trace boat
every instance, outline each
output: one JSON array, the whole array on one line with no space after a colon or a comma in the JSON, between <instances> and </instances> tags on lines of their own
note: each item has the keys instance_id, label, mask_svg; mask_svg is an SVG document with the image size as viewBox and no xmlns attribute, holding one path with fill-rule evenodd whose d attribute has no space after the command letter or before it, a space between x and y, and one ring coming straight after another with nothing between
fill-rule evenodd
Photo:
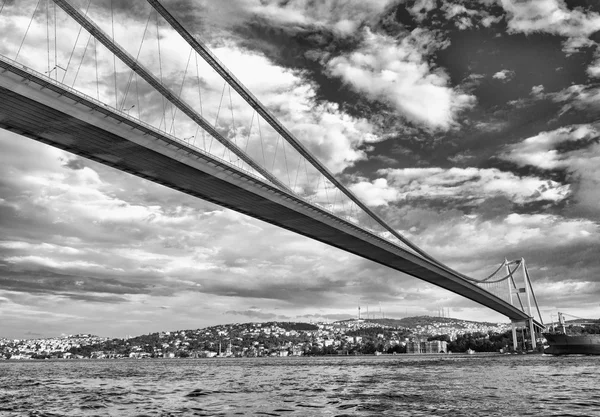
<instances>
[{"instance_id":1,"label":"boat","mask_svg":"<svg viewBox=\"0 0 600 417\"><path fill-rule=\"evenodd\" d=\"M564 316L562 313L558 313L559 321L559 326L558 330L545 333L542 334L546 339L549 346L544 351L545 354L560 355L573 354L596 355L600 355L600 334L581 333L571 334L566 330Z\"/></svg>"}]
</instances>

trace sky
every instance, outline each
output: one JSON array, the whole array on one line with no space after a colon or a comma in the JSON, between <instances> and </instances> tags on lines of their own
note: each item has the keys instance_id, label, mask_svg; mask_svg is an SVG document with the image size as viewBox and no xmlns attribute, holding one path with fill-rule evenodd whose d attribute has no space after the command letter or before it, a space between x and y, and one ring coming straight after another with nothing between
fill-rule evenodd
<instances>
[{"instance_id":1,"label":"sky","mask_svg":"<svg viewBox=\"0 0 600 417\"><path fill-rule=\"evenodd\" d=\"M396 229L433 256L461 272L477 278L489 275L504 259L525 258L545 321L558 311L582 317L600 318L600 206L600 147L596 114L600 108L600 6L593 0L449 0L320 0L230 0L163 0L163 4L197 37L349 188ZM442 307L461 319L507 321L504 317L462 297L399 272L235 212L0 129L0 337L27 338L82 333L113 337L248 321L329 321L356 317L358 306L380 318L438 314ZM162 26L162 67L156 64L157 51L149 47L153 19L146 1L93 0L89 16L108 25L112 5L115 39L139 58L191 101L195 90L186 82L189 48ZM47 51L44 12L37 17L22 45L21 63L63 67L79 29L58 12L57 58ZM0 14L0 53L12 56L19 46L37 1L7 1ZM94 73L90 52L72 84L111 101L110 58ZM142 105L127 93L132 86L122 65L116 89L122 107L133 115L160 118L160 100L143 91ZM201 72L205 114L214 117L223 96L221 82L207 72ZM251 115L230 99L230 108L249 121ZM171 132L186 137L189 128L183 120ZM88 38L81 34L78 52ZM87 1L71 2L85 9Z\"/></svg>"}]
</instances>

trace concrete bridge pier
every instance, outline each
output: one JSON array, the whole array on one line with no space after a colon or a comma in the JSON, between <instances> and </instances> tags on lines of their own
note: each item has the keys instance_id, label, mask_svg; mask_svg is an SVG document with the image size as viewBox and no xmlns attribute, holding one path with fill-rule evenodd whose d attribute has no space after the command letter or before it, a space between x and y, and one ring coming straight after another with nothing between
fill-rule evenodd
<instances>
[{"instance_id":1,"label":"concrete bridge pier","mask_svg":"<svg viewBox=\"0 0 600 417\"><path fill-rule=\"evenodd\" d=\"M513 346L513 350L516 351L518 347L517 334L516 329L516 325L514 321L511 321L512 333Z\"/></svg>"},{"instance_id":2,"label":"concrete bridge pier","mask_svg":"<svg viewBox=\"0 0 600 417\"><path fill-rule=\"evenodd\" d=\"M526 321L516 320L518 321L511 320L512 333L513 347L514 350L517 350L518 346L517 337L517 327L521 327L528 330L530 335L531 341L531 346L533 350L537 350L537 340L536 325L533 317L529 317Z\"/></svg>"},{"instance_id":3,"label":"concrete bridge pier","mask_svg":"<svg viewBox=\"0 0 600 417\"><path fill-rule=\"evenodd\" d=\"M537 348L536 338L537 339L534 323L533 317L530 317L528 320L530 333L532 349L534 352Z\"/></svg>"}]
</instances>

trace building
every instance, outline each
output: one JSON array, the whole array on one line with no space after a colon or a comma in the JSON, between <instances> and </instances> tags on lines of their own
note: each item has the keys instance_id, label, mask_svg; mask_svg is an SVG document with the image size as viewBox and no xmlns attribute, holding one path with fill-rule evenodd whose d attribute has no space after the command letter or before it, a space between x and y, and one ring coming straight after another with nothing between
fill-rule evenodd
<instances>
[{"instance_id":1,"label":"building","mask_svg":"<svg viewBox=\"0 0 600 417\"><path fill-rule=\"evenodd\" d=\"M447 353L447 342L445 341L433 340L435 341L415 341L407 343L407 353L422 354L443 353Z\"/></svg>"}]
</instances>

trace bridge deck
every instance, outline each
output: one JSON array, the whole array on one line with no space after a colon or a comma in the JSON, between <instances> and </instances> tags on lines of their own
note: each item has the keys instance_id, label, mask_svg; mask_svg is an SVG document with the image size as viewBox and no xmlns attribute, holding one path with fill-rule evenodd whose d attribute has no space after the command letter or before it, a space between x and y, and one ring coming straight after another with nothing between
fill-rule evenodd
<instances>
[{"instance_id":1,"label":"bridge deck","mask_svg":"<svg viewBox=\"0 0 600 417\"><path fill-rule=\"evenodd\" d=\"M365 230L299 198L294 196L207 154L190 148L182 142L136 122L132 119L89 98L55 84L49 79L16 66L6 60L0 60L0 110L0 127L68 151L202 199L215 203L352 253L426 281L456 293L490 308L514 320L523 320L528 317L524 312L473 284Z\"/></svg>"}]
</instances>

